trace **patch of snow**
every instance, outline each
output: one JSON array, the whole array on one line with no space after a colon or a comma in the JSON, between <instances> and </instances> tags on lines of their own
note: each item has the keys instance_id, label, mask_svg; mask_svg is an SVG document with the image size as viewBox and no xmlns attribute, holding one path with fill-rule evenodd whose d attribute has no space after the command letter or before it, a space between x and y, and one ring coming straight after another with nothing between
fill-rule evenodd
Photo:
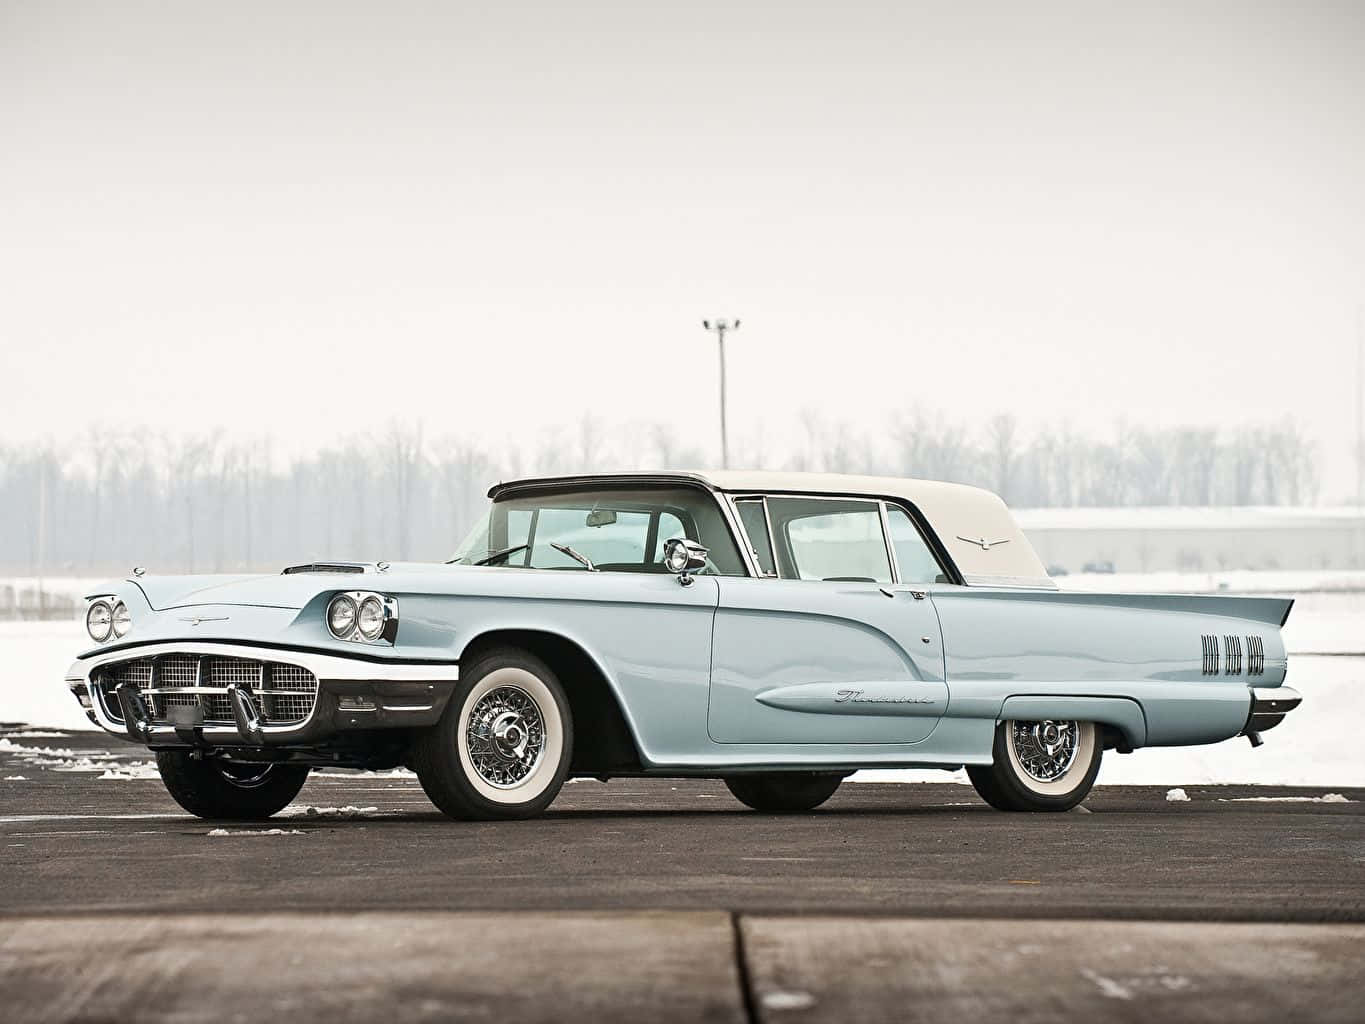
<instances>
[{"instance_id":1,"label":"patch of snow","mask_svg":"<svg viewBox=\"0 0 1365 1024\"><path fill-rule=\"evenodd\" d=\"M1190 802L1190 798L1187 793L1183 788L1172 788L1167 791L1165 796L1166 802Z\"/></svg>"},{"instance_id":2,"label":"patch of snow","mask_svg":"<svg viewBox=\"0 0 1365 1024\"><path fill-rule=\"evenodd\" d=\"M161 778L155 762L135 762L126 766L117 766L106 768L102 774L98 776L98 780L135 781L140 780L157 780Z\"/></svg>"},{"instance_id":3,"label":"patch of snow","mask_svg":"<svg viewBox=\"0 0 1365 1024\"><path fill-rule=\"evenodd\" d=\"M844 781L858 783L923 783L972 785L964 769L949 770L937 769L865 769L856 772Z\"/></svg>"},{"instance_id":4,"label":"patch of snow","mask_svg":"<svg viewBox=\"0 0 1365 1024\"><path fill-rule=\"evenodd\" d=\"M815 997L808 992L800 991L779 991L764 993L759 1000L764 1009L775 1011L796 1010L805 1009L814 1005L816 1001Z\"/></svg>"},{"instance_id":5,"label":"patch of snow","mask_svg":"<svg viewBox=\"0 0 1365 1024\"><path fill-rule=\"evenodd\" d=\"M376 806L359 807L351 805L339 807L318 807L309 805L302 807L290 807L281 812L281 816L290 817L355 819L377 815L380 811Z\"/></svg>"},{"instance_id":6,"label":"patch of snow","mask_svg":"<svg viewBox=\"0 0 1365 1024\"><path fill-rule=\"evenodd\" d=\"M217 828L211 830L206 834L210 837L262 836L299 835L306 835L303 830L292 829L288 830L276 828L261 830L232 830Z\"/></svg>"},{"instance_id":7,"label":"patch of snow","mask_svg":"<svg viewBox=\"0 0 1365 1024\"><path fill-rule=\"evenodd\" d=\"M1318 797L1302 796L1270 796L1231 798L1220 798L1218 802L1302 802L1325 803L1354 803L1340 793L1330 792Z\"/></svg>"},{"instance_id":8,"label":"patch of snow","mask_svg":"<svg viewBox=\"0 0 1365 1024\"><path fill-rule=\"evenodd\" d=\"M72 758L76 756L73 750L65 748L33 747L15 743L8 737L0 738L0 751L56 757Z\"/></svg>"},{"instance_id":9,"label":"patch of snow","mask_svg":"<svg viewBox=\"0 0 1365 1024\"><path fill-rule=\"evenodd\" d=\"M28 723L39 728L89 733L95 729L76 700L62 682L65 672L77 655L93 646L81 621L0 621L0 670L0 719Z\"/></svg>"},{"instance_id":10,"label":"patch of snow","mask_svg":"<svg viewBox=\"0 0 1365 1024\"><path fill-rule=\"evenodd\" d=\"M3 781L27 781L25 776L21 775L14 775L10 776L6 776Z\"/></svg>"},{"instance_id":11,"label":"patch of snow","mask_svg":"<svg viewBox=\"0 0 1365 1024\"><path fill-rule=\"evenodd\" d=\"M1131 1000L1134 996L1129 989L1112 979L1083 967L1080 971L1082 976L1094 983L1104 997L1123 1000Z\"/></svg>"},{"instance_id":12,"label":"patch of snow","mask_svg":"<svg viewBox=\"0 0 1365 1024\"><path fill-rule=\"evenodd\" d=\"M35 730L22 730L19 731L5 733L7 738L24 738L28 739L35 738L69 738L70 733L66 732Z\"/></svg>"}]
</instances>

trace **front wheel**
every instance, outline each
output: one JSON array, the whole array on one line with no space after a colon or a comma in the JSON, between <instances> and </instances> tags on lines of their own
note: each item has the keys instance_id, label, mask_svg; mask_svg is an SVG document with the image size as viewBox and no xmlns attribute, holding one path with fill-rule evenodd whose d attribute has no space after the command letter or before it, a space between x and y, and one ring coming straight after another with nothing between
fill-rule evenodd
<instances>
[{"instance_id":1,"label":"front wheel","mask_svg":"<svg viewBox=\"0 0 1365 1024\"><path fill-rule=\"evenodd\" d=\"M165 788L182 808L199 817L212 820L264 820L286 807L301 790L308 776L309 766L278 763L267 764L231 762L214 758L194 758L184 751L161 751L156 754L156 762Z\"/></svg>"},{"instance_id":2,"label":"front wheel","mask_svg":"<svg viewBox=\"0 0 1365 1024\"><path fill-rule=\"evenodd\" d=\"M790 773L767 773L727 777L724 781L731 792L739 801L756 810L773 813L798 813L812 810L827 801L839 787L845 775L841 774L788 772Z\"/></svg>"},{"instance_id":3,"label":"front wheel","mask_svg":"<svg viewBox=\"0 0 1365 1024\"><path fill-rule=\"evenodd\" d=\"M520 649L504 648L488 651L462 670L462 677L439 723L421 734L413 743L412 764L428 797L448 817L464 820L499 820L528 818L540 814L557 797L570 767L573 743L572 719L568 701L553 671L540 659Z\"/></svg>"},{"instance_id":4,"label":"front wheel","mask_svg":"<svg viewBox=\"0 0 1365 1024\"><path fill-rule=\"evenodd\" d=\"M1090 792L1099 771L1103 750L1097 726L1090 722L1048 720L1044 721L1004 721L997 725L993 747L993 763L989 766L967 766L968 775L979 795L994 808L1007 811L1066 811L1080 803Z\"/></svg>"}]
</instances>

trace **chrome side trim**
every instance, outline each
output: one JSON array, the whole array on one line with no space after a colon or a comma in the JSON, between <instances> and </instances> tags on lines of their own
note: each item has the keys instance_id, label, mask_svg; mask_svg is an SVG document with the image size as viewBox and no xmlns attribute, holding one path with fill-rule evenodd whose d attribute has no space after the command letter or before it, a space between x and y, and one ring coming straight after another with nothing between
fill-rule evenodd
<instances>
[{"instance_id":1,"label":"chrome side trim","mask_svg":"<svg viewBox=\"0 0 1365 1024\"><path fill-rule=\"evenodd\" d=\"M978 574L963 574L964 584L969 586L1048 591L1055 591L1060 588L1053 579L1041 577L1002 576Z\"/></svg>"}]
</instances>

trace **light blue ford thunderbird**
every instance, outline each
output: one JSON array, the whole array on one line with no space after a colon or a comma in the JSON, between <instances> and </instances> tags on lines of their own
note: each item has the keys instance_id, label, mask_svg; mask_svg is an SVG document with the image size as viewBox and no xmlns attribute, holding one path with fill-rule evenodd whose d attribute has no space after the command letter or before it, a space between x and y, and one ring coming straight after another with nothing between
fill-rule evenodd
<instances>
[{"instance_id":1,"label":"light blue ford thunderbird","mask_svg":"<svg viewBox=\"0 0 1365 1024\"><path fill-rule=\"evenodd\" d=\"M257 819L276 813L294 799L313 765L374 769L411 765L434 804L454 819L519 819L543 812L569 776L720 777L739 801L764 812L808 811L826 801L849 774L862 768L965 768L982 799L1004 811L1062 811L1082 801L1095 781L1104 751L1212 743L1245 734L1253 744L1301 701L1284 682L1288 662L1280 633L1293 601L1258 597L1120 595L1058 592L1000 498L974 487L901 479L797 474L669 472L521 480L492 487L488 513L446 564L320 562L286 568L281 575L158 577L141 572L91 595L85 623L96 646L77 657L65 681L95 724L153 749L164 783L178 804L204 818Z\"/></svg>"}]
</instances>

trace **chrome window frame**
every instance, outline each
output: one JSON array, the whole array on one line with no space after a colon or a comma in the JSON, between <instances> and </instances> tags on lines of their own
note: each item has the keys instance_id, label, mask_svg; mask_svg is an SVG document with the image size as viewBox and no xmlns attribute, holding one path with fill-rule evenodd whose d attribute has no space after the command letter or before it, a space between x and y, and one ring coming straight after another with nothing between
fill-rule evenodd
<instances>
[{"instance_id":1,"label":"chrome window frame","mask_svg":"<svg viewBox=\"0 0 1365 1024\"><path fill-rule=\"evenodd\" d=\"M895 546L890 534L889 511L894 507L904 514L942 574L946 578L946 582L909 583L904 585L915 586L962 586L965 580L955 564L944 560L947 554L946 548L940 551L936 535L932 534L927 523L915 510L898 500L883 499L882 503L885 511L884 527L893 558L896 559ZM901 578L897 558L897 572L898 582L905 583ZM954 576L959 577L963 582L954 581Z\"/></svg>"},{"instance_id":2,"label":"chrome window frame","mask_svg":"<svg viewBox=\"0 0 1365 1024\"><path fill-rule=\"evenodd\" d=\"M726 502L732 509L736 523L752 561L757 578L770 579L780 579L781 575L777 562L775 540L772 531L771 518L767 506L768 496L764 494L725 494ZM737 507L740 501L758 501L762 505L765 529L774 565L774 571L770 574L763 571L756 552L753 548Z\"/></svg>"},{"instance_id":3,"label":"chrome window frame","mask_svg":"<svg viewBox=\"0 0 1365 1024\"><path fill-rule=\"evenodd\" d=\"M744 542L741 546L746 557L751 558L753 553L749 548L747 533L743 533L742 523L734 506L736 501L760 499L763 503L765 522L777 574L771 576L758 572L756 576L763 579L787 579L794 582L825 583L830 581L782 577L768 504L770 497L792 498L804 500L839 502L865 502L876 507L886 555L891 576L890 585L900 585L899 571L889 533L885 498L878 496L855 494L839 495L798 492L743 492L724 492L726 502L730 507L735 521L739 526ZM869 585L888 585L884 582L874 581Z\"/></svg>"},{"instance_id":4,"label":"chrome window frame","mask_svg":"<svg viewBox=\"0 0 1365 1024\"><path fill-rule=\"evenodd\" d=\"M589 491L595 487L627 490L661 484L671 487L697 490L709 495L718 507L729 532L731 541L738 551L745 573L743 577L714 573L710 578L765 578L747 544L747 537L726 493L712 487L702 481L665 475L657 477L624 478L607 475L599 477L567 478L548 478L544 481L531 481L532 486L494 487L489 490L489 504L485 514L491 515L493 506L502 500L543 491L558 493L570 489ZM605 568L601 573L620 575L639 575ZM530 571L550 571L537 569L526 567Z\"/></svg>"}]
</instances>

